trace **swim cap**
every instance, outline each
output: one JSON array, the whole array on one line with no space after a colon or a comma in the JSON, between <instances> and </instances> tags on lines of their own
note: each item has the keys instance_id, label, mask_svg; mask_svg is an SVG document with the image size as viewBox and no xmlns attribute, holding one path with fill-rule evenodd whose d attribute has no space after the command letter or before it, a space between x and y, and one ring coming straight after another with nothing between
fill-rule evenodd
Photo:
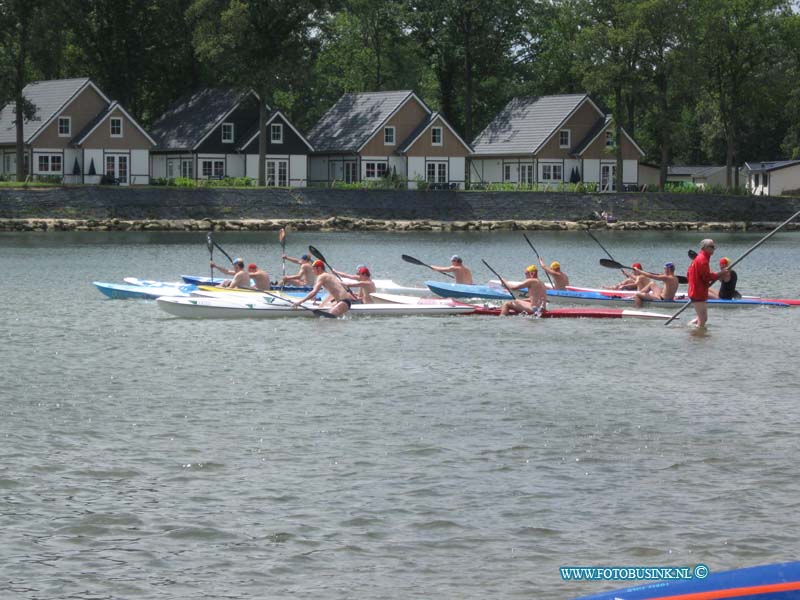
<instances>
[{"instance_id":1,"label":"swim cap","mask_svg":"<svg viewBox=\"0 0 800 600\"><path fill-rule=\"evenodd\" d=\"M526 273L536 273L538 270L537 266L532 264L533 265L529 265L525 270Z\"/></svg>"},{"instance_id":2,"label":"swim cap","mask_svg":"<svg viewBox=\"0 0 800 600\"><path fill-rule=\"evenodd\" d=\"M249 271L253 271L257 270L257 265L254 263L250 263L247 268L248 268Z\"/></svg>"},{"instance_id":3,"label":"swim cap","mask_svg":"<svg viewBox=\"0 0 800 600\"><path fill-rule=\"evenodd\" d=\"M312 267L315 268L319 267L320 268L325 269L325 265L323 261L321 260L316 260L312 263Z\"/></svg>"},{"instance_id":4,"label":"swim cap","mask_svg":"<svg viewBox=\"0 0 800 600\"><path fill-rule=\"evenodd\" d=\"M456 262L460 263L463 262L461 257L458 255L453 255L450 260L452 261L450 262Z\"/></svg>"},{"instance_id":5,"label":"swim cap","mask_svg":"<svg viewBox=\"0 0 800 600\"><path fill-rule=\"evenodd\" d=\"M637 269L642 270L642 264L638 262L631 264L632 267Z\"/></svg>"},{"instance_id":6,"label":"swim cap","mask_svg":"<svg viewBox=\"0 0 800 600\"><path fill-rule=\"evenodd\" d=\"M720 266L721 265L726 264L726 265L731 263L730 259L726 257L722 257L719 261Z\"/></svg>"},{"instance_id":7,"label":"swim cap","mask_svg":"<svg viewBox=\"0 0 800 600\"><path fill-rule=\"evenodd\" d=\"M244 267L244 262L242 258L238 257L232 261L234 263L232 264L238 265Z\"/></svg>"},{"instance_id":8,"label":"swim cap","mask_svg":"<svg viewBox=\"0 0 800 600\"><path fill-rule=\"evenodd\" d=\"M359 266L357 270L357 274L361 275L362 274L367 276L371 276L371 274L369 270L366 266L362 265L360 266Z\"/></svg>"},{"instance_id":9,"label":"swim cap","mask_svg":"<svg viewBox=\"0 0 800 600\"><path fill-rule=\"evenodd\" d=\"M551 269L554 270L560 270L560 263L557 261L553 261L550 266Z\"/></svg>"},{"instance_id":10,"label":"swim cap","mask_svg":"<svg viewBox=\"0 0 800 600\"><path fill-rule=\"evenodd\" d=\"M669 269L674 270L675 268L674 263L670 262L668 262L664 264L665 269Z\"/></svg>"},{"instance_id":11,"label":"swim cap","mask_svg":"<svg viewBox=\"0 0 800 600\"><path fill-rule=\"evenodd\" d=\"M310 260L310 256L308 254L304 254L301 256L301 260L305 261Z\"/></svg>"}]
</instances>

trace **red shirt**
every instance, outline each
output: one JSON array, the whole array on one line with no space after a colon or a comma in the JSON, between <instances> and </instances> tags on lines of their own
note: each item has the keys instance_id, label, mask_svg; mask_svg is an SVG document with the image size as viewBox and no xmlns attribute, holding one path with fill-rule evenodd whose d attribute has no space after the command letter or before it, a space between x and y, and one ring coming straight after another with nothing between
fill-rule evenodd
<instances>
[{"instance_id":1,"label":"red shirt","mask_svg":"<svg viewBox=\"0 0 800 600\"><path fill-rule=\"evenodd\" d=\"M718 273L710 271L709 262L710 255L705 252L705 250L701 250L693 261L688 270L687 275L689 288L688 289L688 295L694 301L706 301L708 298L708 291L711 284L718 279L719 275Z\"/></svg>"}]
</instances>

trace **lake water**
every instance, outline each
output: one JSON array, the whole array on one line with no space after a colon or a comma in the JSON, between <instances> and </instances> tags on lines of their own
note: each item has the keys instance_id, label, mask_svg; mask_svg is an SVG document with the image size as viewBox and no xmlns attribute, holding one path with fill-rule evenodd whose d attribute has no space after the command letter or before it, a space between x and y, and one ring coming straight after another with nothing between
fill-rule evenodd
<instances>
[{"instance_id":1,"label":"lake water","mask_svg":"<svg viewBox=\"0 0 800 600\"><path fill-rule=\"evenodd\" d=\"M0 595L3 599L240 598L404 599L569 598L631 584L563 582L558 566L708 565L712 572L797 558L800 498L798 467L800 308L712 309L707 335L692 334L685 317L671 326L645 321L456 317L199 321L170 318L152 302L107 300L90 283L132 276L165 280L209 272L204 233L53 233L0 235L4 272L0 356ZM334 267L347 271L365 262L377 277L414 285L438 275L399 260L403 253L443 266L458 252L480 281L491 278L480 258L513 279L534 259L520 232L455 234L289 233L286 250L295 257L313 243ZM778 297L799 297L800 234L781 232L738 266L740 289ZM657 269L670 259L685 273L688 252L704 235L675 233L597 234L617 260ZM604 253L580 232L530 233L545 260L559 260L575 285L614 283L619 273L597 266ZM214 237L227 251L281 273L277 234L217 233ZM717 234L718 256L738 257L763 234Z\"/></svg>"}]
</instances>

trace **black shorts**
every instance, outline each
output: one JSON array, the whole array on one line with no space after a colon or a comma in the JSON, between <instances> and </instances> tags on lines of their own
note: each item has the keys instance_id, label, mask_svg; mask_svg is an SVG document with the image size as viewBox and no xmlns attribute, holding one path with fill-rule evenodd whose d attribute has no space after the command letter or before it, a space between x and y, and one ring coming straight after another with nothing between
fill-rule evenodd
<instances>
[{"instance_id":1,"label":"black shorts","mask_svg":"<svg viewBox=\"0 0 800 600\"><path fill-rule=\"evenodd\" d=\"M342 302L346 304L347 304L349 310L352 306L352 300L348 299L349 298L345 298L343 299L338 300L338 302Z\"/></svg>"}]
</instances>

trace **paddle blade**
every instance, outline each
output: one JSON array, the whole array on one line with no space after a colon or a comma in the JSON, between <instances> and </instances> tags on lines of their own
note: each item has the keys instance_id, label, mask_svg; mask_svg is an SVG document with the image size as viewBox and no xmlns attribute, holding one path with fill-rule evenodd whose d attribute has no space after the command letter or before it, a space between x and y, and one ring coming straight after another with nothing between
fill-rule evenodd
<instances>
[{"instance_id":1,"label":"paddle blade","mask_svg":"<svg viewBox=\"0 0 800 600\"><path fill-rule=\"evenodd\" d=\"M619 269L629 269L631 268L616 261L608 259L600 259L599 261L601 266L608 268Z\"/></svg>"},{"instance_id":2,"label":"paddle blade","mask_svg":"<svg viewBox=\"0 0 800 600\"><path fill-rule=\"evenodd\" d=\"M286 233L284 228L281 228L279 232L279 241L281 246L285 251L285 243Z\"/></svg>"},{"instance_id":3,"label":"paddle blade","mask_svg":"<svg viewBox=\"0 0 800 600\"><path fill-rule=\"evenodd\" d=\"M404 255L401 255L402 260L409 263L421 266L429 267L430 266L426 264L421 261L420 260L408 255L402 254Z\"/></svg>"},{"instance_id":4,"label":"paddle blade","mask_svg":"<svg viewBox=\"0 0 800 600\"><path fill-rule=\"evenodd\" d=\"M688 284L688 279L687 277L682 275L678 275L677 278L679 283L682 284Z\"/></svg>"},{"instance_id":5,"label":"paddle blade","mask_svg":"<svg viewBox=\"0 0 800 600\"><path fill-rule=\"evenodd\" d=\"M325 258L320 251L313 246L314 245L309 245L308 249L311 254L316 258L323 261L323 262L327 264L327 262Z\"/></svg>"},{"instance_id":6,"label":"paddle blade","mask_svg":"<svg viewBox=\"0 0 800 600\"><path fill-rule=\"evenodd\" d=\"M688 252L688 257L693 260L697 257L697 252L691 249Z\"/></svg>"}]
</instances>

